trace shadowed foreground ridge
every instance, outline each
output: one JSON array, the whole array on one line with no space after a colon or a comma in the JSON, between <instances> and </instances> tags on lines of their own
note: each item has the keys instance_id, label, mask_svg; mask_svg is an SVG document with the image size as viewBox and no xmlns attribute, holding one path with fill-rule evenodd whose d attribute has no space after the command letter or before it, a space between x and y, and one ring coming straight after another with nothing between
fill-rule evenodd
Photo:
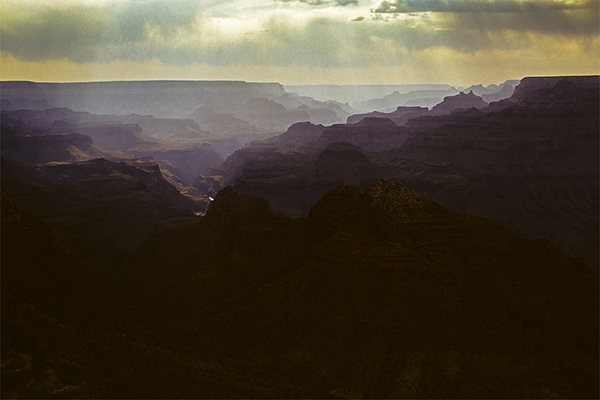
<instances>
[{"instance_id":1,"label":"shadowed foreground ridge","mask_svg":"<svg viewBox=\"0 0 600 400\"><path fill-rule=\"evenodd\" d=\"M308 391L335 397L407 398L554 398L594 398L598 396L598 275L585 269L581 260L568 257L544 241L532 242L517 238L506 229L481 218L456 214L393 181L385 180L376 183L363 193L352 185L333 188L311 210L308 218L286 222L269 213L256 197L236 194L230 187L219 193L204 221L173 239L155 239L151 253L128 266L132 275L124 285L130 293L139 293L138 304L169 309L190 316L188 322L204 325L205 333L240 356L283 372ZM137 279L143 268L153 271L154 281L145 283ZM176 253L180 263L163 263ZM219 263L201 262L208 253Z\"/></svg>"}]
</instances>

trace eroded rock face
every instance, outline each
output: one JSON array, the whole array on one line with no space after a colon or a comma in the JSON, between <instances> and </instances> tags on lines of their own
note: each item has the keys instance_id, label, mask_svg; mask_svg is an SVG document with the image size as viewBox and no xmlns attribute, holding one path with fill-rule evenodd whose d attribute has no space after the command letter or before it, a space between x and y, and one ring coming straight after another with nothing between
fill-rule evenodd
<instances>
[{"instance_id":1,"label":"eroded rock face","mask_svg":"<svg viewBox=\"0 0 600 400\"><path fill-rule=\"evenodd\" d=\"M309 122L299 122L290 126L285 133L272 138L252 143L250 147L272 147L281 151L280 149L287 145L293 146L294 148L311 143L317 139L323 132L326 128L325 126L318 124L313 124Z\"/></svg>"},{"instance_id":2,"label":"eroded rock face","mask_svg":"<svg viewBox=\"0 0 600 400\"><path fill-rule=\"evenodd\" d=\"M489 105L489 111L498 111L505 108L519 103L525 99L530 94L540 89L553 87L561 81L568 81L574 83L577 87L584 88L597 88L599 84L599 76L557 76L553 77L526 77L522 79L520 84L516 86L512 95L508 98Z\"/></svg>"},{"instance_id":3,"label":"eroded rock face","mask_svg":"<svg viewBox=\"0 0 600 400\"><path fill-rule=\"evenodd\" d=\"M134 150L139 147L144 145L144 140L139 137L142 132L141 126L137 125L119 125L101 124L103 125L73 126L67 129L79 132L92 138L95 144L101 148L110 151L125 151ZM56 120L53 126L59 125Z\"/></svg>"},{"instance_id":4,"label":"eroded rock face","mask_svg":"<svg viewBox=\"0 0 600 400\"><path fill-rule=\"evenodd\" d=\"M502 100L509 97L513 94L514 90L513 86L509 84L505 84L498 92L483 94L481 96L484 101L488 103L495 102Z\"/></svg>"},{"instance_id":5,"label":"eroded rock face","mask_svg":"<svg viewBox=\"0 0 600 400\"><path fill-rule=\"evenodd\" d=\"M423 115L427 115L429 112L428 108L424 107L404 107L400 106L393 112L389 113L375 112L364 114L356 114L348 117L347 122L349 124L359 123L362 119L369 117L376 117L387 118L391 120L397 124L402 124L413 118Z\"/></svg>"},{"instance_id":6,"label":"eroded rock face","mask_svg":"<svg viewBox=\"0 0 600 400\"><path fill-rule=\"evenodd\" d=\"M345 143L353 147L359 152L388 150L401 145L414 132L409 129L399 126L388 118L368 117L355 124L339 124L328 127L306 123L293 124L284 134L271 138L254 142L237 151L218 167L213 167L197 179L194 186L200 190L212 195L225 186L234 184L244 193L247 189L242 185L256 185L247 180L257 178L264 184L273 188L273 194L282 189L286 191L295 187L307 187L300 199L302 211L292 211L294 216L305 215L310 205L332 187L345 181L349 175L343 168L335 166L333 161L323 169L314 163L318 161L321 153L328 149L338 151L336 144ZM366 179L372 184L373 177L371 171L367 174L359 174L350 182L359 185ZM309 185L319 185L319 191L307 200L302 196L310 192ZM294 181L284 189L278 185L289 178ZM262 192L256 193L273 201L272 196ZM334 170L345 175L336 178ZM323 176L328 176L328 183L323 182ZM323 174L314 173L319 170L328 171ZM295 207L284 207L287 211ZM352 167L348 171L357 169Z\"/></svg>"},{"instance_id":7,"label":"eroded rock face","mask_svg":"<svg viewBox=\"0 0 600 400\"><path fill-rule=\"evenodd\" d=\"M598 247L589 245L597 239L598 171L598 89L590 78L570 80L567 76L552 87L543 87L532 91L519 102L497 112L474 108L441 116L421 116L399 127L387 118L367 118L357 124L335 125L322 131L314 142L308 142L295 150L308 156L294 158L283 152L276 154L277 145L261 147L262 153L242 152L244 158L238 158L235 167L214 176L215 181L222 179L247 194L254 194L267 198L275 210L297 217L306 215L310 204L336 184L351 183L364 188L376 178L391 177L428 194L435 200L456 211L484 216L509 227L525 237L550 239L570 254L585 257L590 268L598 268ZM373 165L366 169L360 157L342 157L343 152L338 153L342 159L317 166L319 155L333 142L347 142L361 149ZM521 93L528 87L536 87L535 80L527 79ZM212 184L212 190L218 190L219 184ZM541 79L544 85L553 80Z\"/></svg>"},{"instance_id":8,"label":"eroded rock face","mask_svg":"<svg viewBox=\"0 0 600 400\"><path fill-rule=\"evenodd\" d=\"M13 166L3 162L2 173L2 190L18 201L26 211L49 225L57 245L79 260L102 274L112 276L130 254L150 236L159 222L168 218L193 215L205 211L208 204L208 198L196 199L184 196L172 185L164 179L157 163L140 161L114 162L102 159L76 163L53 163L24 167Z\"/></svg>"},{"instance_id":9,"label":"eroded rock face","mask_svg":"<svg viewBox=\"0 0 600 400\"><path fill-rule=\"evenodd\" d=\"M480 109L486 107L488 104L480 97L476 95L471 91L467 94L462 92L454 96L445 97L443 101L432 108L431 113L433 115L441 115L448 114L453 111L460 110L467 110L473 108Z\"/></svg>"},{"instance_id":10,"label":"eroded rock face","mask_svg":"<svg viewBox=\"0 0 600 400\"><path fill-rule=\"evenodd\" d=\"M189 114L200 104L221 102L230 103L244 102L257 97L285 95L284 87L276 83L249 83L238 81L130 81L126 82L50 83L18 82L1 82L2 97L7 99L16 98L36 98L45 97L52 100L58 106L71 108L75 110L99 113L124 114L136 113L145 115L149 114L165 118L182 117Z\"/></svg>"},{"instance_id":11,"label":"eroded rock face","mask_svg":"<svg viewBox=\"0 0 600 400\"><path fill-rule=\"evenodd\" d=\"M400 171L396 177L411 187L429 194L433 199L454 210L483 216L508 226L525 237L550 239L570 254L584 256L591 268L597 268L597 249L592 251L581 244L597 236L593 221L597 221L598 187L598 88L580 88L575 83L561 82L550 88L544 88L533 91L516 106L472 120L447 125L416 135L408 140L402 148L396 151L396 157L392 164L398 166Z\"/></svg>"},{"instance_id":12,"label":"eroded rock face","mask_svg":"<svg viewBox=\"0 0 600 400\"><path fill-rule=\"evenodd\" d=\"M11 98L10 100L2 99L0 105L0 109L5 110L19 110L23 109L36 110L43 110L55 107L45 99L39 99L17 98Z\"/></svg>"},{"instance_id":13,"label":"eroded rock face","mask_svg":"<svg viewBox=\"0 0 600 400\"><path fill-rule=\"evenodd\" d=\"M218 191L229 185L233 185L240 172L244 169L259 169L265 172L271 170L271 175L274 171L297 171L308 162L309 158L305 153L314 153L312 142L316 141L326 128L322 125L317 125L307 122L295 123L284 133L274 137L253 142L229 156L221 165L209 169L195 180L193 186L210 196L214 196Z\"/></svg>"},{"instance_id":14,"label":"eroded rock face","mask_svg":"<svg viewBox=\"0 0 600 400\"><path fill-rule=\"evenodd\" d=\"M170 397L201 398L277 397L324 398L325 392L283 376L280 371L237 356L225 355L218 340L209 333L201 333L200 326L189 316L173 321L174 313L162 314L134 307L128 299L129 295L76 260L55 244L49 227L26 212L8 197L3 184L1 209L2 217L2 344L1 365L3 398L44 398L57 396L63 398ZM181 224L178 219L159 229L162 234L173 235L172 226ZM196 332L203 336L199 341ZM147 270L143 277L152 272Z\"/></svg>"},{"instance_id":15,"label":"eroded rock face","mask_svg":"<svg viewBox=\"0 0 600 400\"><path fill-rule=\"evenodd\" d=\"M417 105L422 106L431 104L432 106L442 101L445 97L457 94L459 91L452 87L435 90L418 90L407 93L401 93L396 91L380 99L371 99L363 104L359 103L358 106L362 109L385 111L391 111L395 109L399 106L404 106Z\"/></svg>"},{"instance_id":16,"label":"eroded rock face","mask_svg":"<svg viewBox=\"0 0 600 400\"><path fill-rule=\"evenodd\" d=\"M83 161L105 156L105 152L96 146L90 137L76 133L71 134L36 136L22 136L2 135L2 156L8 160L12 160L36 164L57 161L64 162Z\"/></svg>"},{"instance_id":17,"label":"eroded rock face","mask_svg":"<svg viewBox=\"0 0 600 400\"><path fill-rule=\"evenodd\" d=\"M131 281L130 291L146 290L144 300L178 308L178 303L196 305L199 318L223 341L253 360L261 360L310 386L322 388L331 395L358 397L484 397L489 395L539 397L549 393L560 397L594 396L598 391L597 352L582 350L594 348L597 335L597 275L586 271L581 262L566 256L545 242L529 242L516 237L504 228L480 218L456 214L430 201L427 197L386 179L375 183L364 192L353 186L335 187L314 205L306 219L279 223L258 198L239 195L229 187L218 194L205 221L177 238L162 240L155 249L153 261L145 266L153 271L154 281L135 287L141 282ZM179 262L162 264L170 255L176 256ZM564 318L572 313L578 318Z\"/></svg>"},{"instance_id":18,"label":"eroded rock face","mask_svg":"<svg viewBox=\"0 0 600 400\"><path fill-rule=\"evenodd\" d=\"M324 131L314 145L315 149L323 149L328 145L332 143L347 142L359 147L366 151L383 151L398 147L409 137L412 132L405 128L396 124L391 120L387 118L371 117L367 117L355 124L334 125Z\"/></svg>"},{"instance_id":19,"label":"eroded rock face","mask_svg":"<svg viewBox=\"0 0 600 400\"><path fill-rule=\"evenodd\" d=\"M296 218L306 216L311 206L318 200L330 189L342 183L354 184L364 189L375 181L381 172L379 168L370 161L362 150L349 143L335 143L330 145L316 157L312 157L306 165L300 166L295 170L283 169L277 170L271 169L272 176L265 176L261 169L254 169L250 163L246 164L236 177L235 188L241 193L258 195L267 199L274 211Z\"/></svg>"},{"instance_id":20,"label":"eroded rock face","mask_svg":"<svg viewBox=\"0 0 600 400\"><path fill-rule=\"evenodd\" d=\"M150 157L157 161L166 161L176 167L178 178L188 186L208 168L222 162L224 157L241 146L234 138L226 139L218 138L210 142L206 141L210 134L201 130L193 120L167 119L132 114L128 116L91 114L86 112L77 112L64 108L52 108L41 111L29 110L2 111L2 135L8 137L2 153L8 159L17 161L35 163L77 161L89 160L94 158L127 159ZM90 137L94 143L86 143L81 137ZM24 139L25 135L32 138Z\"/></svg>"}]
</instances>

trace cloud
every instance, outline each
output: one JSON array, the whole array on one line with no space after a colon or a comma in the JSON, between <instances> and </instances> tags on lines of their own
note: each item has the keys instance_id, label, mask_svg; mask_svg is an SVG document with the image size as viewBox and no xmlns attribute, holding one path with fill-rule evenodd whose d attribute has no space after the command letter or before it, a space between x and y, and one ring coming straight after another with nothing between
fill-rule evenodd
<instances>
[{"instance_id":1,"label":"cloud","mask_svg":"<svg viewBox=\"0 0 600 400\"><path fill-rule=\"evenodd\" d=\"M264 68L361 69L402 67L423 62L422 54L445 54L464 61L470 58L481 64L483 55L513 60L508 54L515 51L522 59L528 54L538 54L543 63L557 63L564 49L569 49L570 63L577 64L577 50L587 59L599 58L598 41L598 8L589 8L589 3L557 1L549 2L545 12L465 12L467 5L478 10L485 8L499 10L499 2L490 0L474 1L387 1L396 6L416 4L431 11L452 7L456 12L369 13L369 6L360 7L361 2L316 0L298 7L267 0L194 1L190 0L156 1L131 1L109 0L105 2L59 1L36 7L6 0L2 4L2 22L0 29L2 40L2 53L23 61L36 62L58 60L83 64L140 63L150 62L174 68L202 65L221 68L236 68L243 70L250 65ZM519 4L534 4L530 1L506 0L504 10ZM443 67L449 60L438 60ZM313 7L318 1L324 7Z\"/></svg>"},{"instance_id":2,"label":"cloud","mask_svg":"<svg viewBox=\"0 0 600 400\"><path fill-rule=\"evenodd\" d=\"M471 13L475 12L498 13L536 12L593 8L597 0L478 0L378 0L370 10L374 13L399 13L432 12Z\"/></svg>"},{"instance_id":3,"label":"cloud","mask_svg":"<svg viewBox=\"0 0 600 400\"><path fill-rule=\"evenodd\" d=\"M475 1L471 0L392 0L376 2L376 7L372 9L371 19L389 22L397 20L404 21L418 21L418 24L427 35L431 33L424 26L432 28L436 33L430 39L438 45L447 46L469 52L479 50L485 46L498 46L502 48L509 46L520 48L527 42L532 42L526 35L537 34L578 37L583 41L598 37L598 21L600 17L600 1L586 1L492 0Z\"/></svg>"},{"instance_id":4,"label":"cloud","mask_svg":"<svg viewBox=\"0 0 600 400\"><path fill-rule=\"evenodd\" d=\"M24 7L13 12L13 7L3 10L3 18L0 33L2 40L2 50L25 60L70 59L79 62L99 61L124 57L134 59L148 59L152 57L156 48L161 45L166 45L171 41L183 30L189 30L197 21L199 10L198 3L183 0L170 2L152 1L140 1L105 4L83 3L48 4L37 7Z\"/></svg>"},{"instance_id":5,"label":"cloud","mask_svg":"<svg viewBox=\"0 0 600 400\"><path fill-rule=\"evenodd\" d=\"M343 6L352 5L356 5L358 4L358 0L277 0L277 1L286 3L290 2L294 2L305 3L311 5L324 5L322 4L335 5Z\"/></svg>"}]
</instances>

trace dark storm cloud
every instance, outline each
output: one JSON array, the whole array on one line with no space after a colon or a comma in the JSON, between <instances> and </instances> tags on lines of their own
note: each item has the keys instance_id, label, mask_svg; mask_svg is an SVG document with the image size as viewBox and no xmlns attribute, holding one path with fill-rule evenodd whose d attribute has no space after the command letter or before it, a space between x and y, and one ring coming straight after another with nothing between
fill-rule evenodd
<instances>
[{"instance_id":1,"label":"dark storm cloud","mask_svg":"<svg viewBox=\"0 0 600 400\"><path fill-rule=\"evenodd\" d=\"M475 17L471 14L464 13L448 14L446 20L446 27L450 29L485 32L502 32L511 31L521 33L537 33L572 37L580 35L582 39L598 36L599 6L594 9L553 12L549 13L511 13L481 14Z\"/></svg>"},{"instance_id":2,"label":"dark storm cloud","mask_svg":"<svg viewBox=\"0 0 600 400\"><path fill-rule=\"evenodd\" d=\"M114 4L108 7L73 4L58 7L40 6L27 13L21 13L14 17L5 14L0 30L2 41L2 51L28 61L36 61L52 59L68 59L78 62L90 62L106 56L113 58L147 59L153 56L151 48L146 44L149 34L147 29L152 28L167 40L179 29L189 26L194 22L199 8L198 3L187 1L173 1L168 3L157 1L142 1Z\"/></svg>"},{"instance_id":3,"label":"dark storm cloud","mask_svg":"<svg viewBox=\"0 0 600 400\"><path fill-rule=\"evenodd\" d=\"M576 2L527 0L522 1L512 0L499 1L495 0L470 1L464 0L393 0L391 1L381 1L371 10L374 16L390 15L392 17L404 14L416 16L425 16L424 11L438 13L435 23L436 32L428 43L435 43L464 51L478 50L485 43L502 48L512 43L503 44L501 40L506 40L503 34L509 31L518 35L539 34L567 37L579 36L583 40L597 37L600 8L600 1L580 1Z\"/></svg>"},{"instance_id":4,"label":"dark storm cloud","mask_svg":"<svg viewBox=\"0 0 600 400\"><path fill-rule=\"evenodd\" d=\"M11 53L27 61L68 58L80 62L93 59L96 53L96 45L101 41L105 31L105 21L102 15L89 7L81 5L74 5L68 8L68 15L64 9L57 9L41 7L33 14L13 19L3 18L3 22L0 26L0 35L2 39L2 51Z\"/></svg>"},{"instance_id":5,"label":"dark storm cloud","mask_svg":"<svg viewBox=\"0 0 600 400\"><path fill-rule=\"evenodd\" d=\"M312 5L317 5L330 4L342 6L345 6L353 4L354 5L358 4L358 0L278 0L276 1L288 3L289 2L295 2L304 3Z\"/></svg>"},{"instance_id":6,"label":"dark storm cloud","mask_svg":"<svg viewBox=\"0 0 600 400\"><path fill-rule=\"evenodd\" d=\"M225 1L176 1L115 2L106 6L74 4L51 8L41 7L12 14L4 12L1 26L2 52L26 61L39 61L63 59L78 62L107 62L117 60L147 61L156 58L163 64L176 65L205 64L222 66L252 64L285 66L298 65L327 68L346 66L381 65L400 65L408 62L416 52L441 48L451 49L464 54L497 50L506 51L537 48L541 40L559 43L569 40L592 49L598 38L598 3L579 3L549 2L544 12L465 12L466 6L501 10L496 1L454 1L452 7L463 12L389 14L378 13L353 16L354 8L339 8L336 13L317 13L304 7L275 7L277 12L261 14L265 4L273 6L274 2L231 2L224 8ZM421 8L440 9L450 7L450 1L421 0ZM329 1L331 5L355 4L354 0ZM502 6L505 11L517 5L517 1L509 0ZM387 3L410 5L415 2L405 0ZM305 0L315 5L326 0ZM211 15L207 7L219 8ZM531 4L535 2L525 1L518 4Z\"/></svg>"},{"instance_id":7,"label":"dark storm cloud","mask_svg":"<svg viewBox=\"0 0 600 400\"><path fill-rule=\"evenodd\" d=\"M174 34L177 28L190 26L195 20L198 9L198 3L186 1L163 2L156 1L152 2L143 2L128 4L118 9L115 18L121 34L126 41L140 41L145 39L146 35L146 28L147 24L158 27L163 35L170 36Z\"/></svg>"},{"instance_id":8,"label":"dark storm cloud","mask_svg":"<svg viewBox=\"0 0 600 400\"><path fill-rule=\"evenodd\" d=\"M371 10L374 13L399 13L432 12L469 13L477 12L498 13L534 12L581 9L584 8L593 8L597 0L579 1L526 0L382 0L377 2Z\"/></svg>"}]
</instances>

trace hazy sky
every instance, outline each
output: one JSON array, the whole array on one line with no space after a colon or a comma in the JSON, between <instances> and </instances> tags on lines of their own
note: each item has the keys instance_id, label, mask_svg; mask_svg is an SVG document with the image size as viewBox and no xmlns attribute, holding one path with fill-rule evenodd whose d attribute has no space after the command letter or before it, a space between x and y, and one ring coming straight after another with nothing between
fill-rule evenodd
<instances>
[{"instance_id":1,"label":"hazy sky","mask_svg":"<svg viewBox=\"0 0 600 400\"><path fill-rule=\"evenodd\" d=\"M168 79L272 81L288 84L448 83L458 85L499 83L505 80L535 75L600 74L599 0L224 0L64 0L60 1L2 0L0 4L0 74L2 80L64 81Z\"/></svg>"}]
</instances>

